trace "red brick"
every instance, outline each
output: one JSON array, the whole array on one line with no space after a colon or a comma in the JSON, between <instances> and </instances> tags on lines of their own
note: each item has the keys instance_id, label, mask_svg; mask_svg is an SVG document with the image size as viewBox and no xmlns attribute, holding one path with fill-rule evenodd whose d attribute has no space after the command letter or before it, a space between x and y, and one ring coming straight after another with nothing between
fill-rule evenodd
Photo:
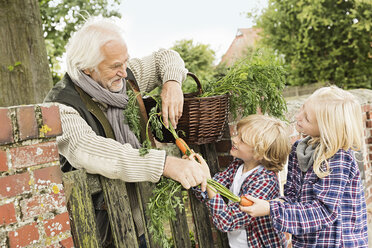
<instances>
[{"instance_id":1,"label":"red brick","mask_svg":"<svg viewBox=\"0 0 372 248\"><path fill-rule=\"evenodd\" d=\"M52 237L58 235L67 231L68 230L70 230L70 221L69 216L67 212L57 215L52 219L50 219L46 221L44 221L44 226L45 232L47 236Z\"/></svg>"},{"instance_id":2,"label":"red brick","mask_svg":"<svg viewBox=\"0 0 372 248\"><path fill-rule=\"evenodd\" d=\"M35 165L51 162L59 160L58 150L55 142L46 142L48 143L43 143L27 146L22 147L18 147L10 149L11 158L14 168L22 168L29 167Z\"/></svg>"},{"instance_id":3,"label":"red brick","mask_svg":"<svg viewBox=\"0 0 372 248\"><path fill-rule=\"evenodd\" d=\"M22 247L26 246L30 244L34 241L38 241L39 239L39 234L36 223L32 223L34 224L27 225L20 228L15 231L10 231L9 234L9 239L10 247Z\"/></svg>"},{"instance_id":4,"label":"red brick","mask_svg":"<svg viewBox=\"0 0 372 248\"><path fill-rule=\"evenodd\" d=\"M43 194L41 195L35 195L31 198L22 200L20 203L21 209L23 216L22 218L25 220L29 218L30 218L41 215L48 212L52 212L52 211L62 207L66 206L65 195L63 194Z\"/></svg>"},{"instance_id":5,"label":"red brick","mask_svg":"<svg viewBox=\"0 0 372 248\"><path fill-rule=\"evenodd\" d=\"M7 224L15 223L16 221L16 215L15 208L13 203L8 203L10 204L5 204L0 206L0 225Z\"/></svg>"},{"instance_id":6,"label":"red brick","mask_svg":"<svg viewBox=\"0 0 372 248\"><path fill-rule=\"evenodd\" d=\"M9 116L9 110L6 108L0 108L0 145L3 144L13 143L14 141L13 135L12 126L11 120Z\"/></svg>"},{"instance_id":7,"label":"red brick","mask_svg":"<svg viewBox=\"0 0 372 248\"><path fill-rule=\"evenodd\" d=\"M372 109L372 105L370 104L366 104L362 106L362 112L368 112Z\"/></svg>"},{"instance_id":8,"label":"red brick","mask_svg":"<svg viewBox=\"0 0 372 248\"><path fill-rule=\"evenodd\" d=\"M57 164L57 166L48 167L36 170L34 172L35 183L36 187L45 185L48 186L52 183L61 184L62 182L62 173L60 168Z\"/></svg>"},{"instance_id":9,"label":"red brick","mask_svg":"<svg viewBox=\"0 0 372 248\"><path fill-rule=\"evenodd\" d=\"M365 112L367 120L368 119L372 119L372 111L367 111L369 112Z\"/></svg>"},{"instance_id":10,"label":"red brick","mask_svg":"<svg viewBox=\"0 0 372 248\"><path fill-rule=\"evenodd\" d=\"M47 125L49 131L45 134L45 137L54 137L62 134L62 130L60 118L59 107L55 105L53 105L49 107L45 107L41 106L42 115L43 121L43 125Z\"/></svg>"},{"instance_id":11,"label":"red brick","mask_svg":"<svg viewBox=\"0 0 372 248\"><path fill-rule=\"evenodd\" d=\"M65 248L73 248L74 246L73 240L71 236L70 238L68 238L64 240L60 241L60 245Z\"/></svg>"},{"instance_id":12,"label":"red brick","mask_svg":"<svg viewBox=\"0 0 372 248\"><path fill-rule=\"evenodd\" d=\"M366 123L366 127L368 128L372 128L372 120L368 120Z\"/></svg>"},{"instance_id":13,"label":"red brick","mask_svg":"<svg viewBox=\"0 0 372 248\"><path fill-rule=\"evenodd\" d=\"M222 140L218 142L215 144L216 150L217 152L222 153L229 153L229 152L231 148L231 141L230 139L228 140Z\"/></svg>"},{"instance_id":14,"label":"red brick","mask_svg":"<svg viewBox=\"0 0 372 248\"><path fill-rule=\"evenodd\" d=\"M0 150L0 172L5 171L7 171L8 170L7 155L6 151L4 151Z\"/></svg>"},{"instance_id":15,"label":"red brick","mask_svg":"<svg viewBox=\"0 0 372 248\"><path fill-rule=\"evenodd\" d=\"M1 177L0 180L0 197L10 197L15 196L24 192L25 191L29 191L30 189L30 184L29 186L30 178L30 174L28 173L22 173L24 174L20 174L9 176Z\"/></svg>"},{"instance_id":16,"label":"red brick","mask_svg":"<svg viewBox=\"0 0 372 248\"><path fill-rule=\"evenodd\" d=\"M38 136L38 128L36 119L34 106L23 106L17 109L17 116L19 128L20 136L20 140L24 140L28 139L37 138Z\"/></svg>"}]
</instances>

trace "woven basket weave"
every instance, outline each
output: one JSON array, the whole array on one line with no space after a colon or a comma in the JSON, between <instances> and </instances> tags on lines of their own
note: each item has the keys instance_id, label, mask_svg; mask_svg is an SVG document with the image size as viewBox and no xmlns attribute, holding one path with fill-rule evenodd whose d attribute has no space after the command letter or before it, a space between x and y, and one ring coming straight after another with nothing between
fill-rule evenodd
<instances>
[{"instance_id":1,"label":"woven basket weave","mask_svg":"<svg viewBox=\"0 0 372 248\"><path fill-rule=\"evenodd\" d=\"M224 128L228 119L229 103L229 96L228 94L220 96L204 97L198 97L202 92L201 84L198 78L193 73L188 73L187 75L193 78L196 83L197 83L198 91L193 93L184 94L184 100L183 113L180 119L179 119L176 131L182 130L185 134L184 136L182 132L177 132L179 136L184 139L187 143L200 145L215 142L221 139L224 132ZM162 140L156 139L160 142L166 142L164 143L174 142L174 138L167 129L163 128L163 133L164 139ZM147 113L149 113L150 109L156 105L156 101L151 98L143 98Z\"/></svg>"}]
</instances>

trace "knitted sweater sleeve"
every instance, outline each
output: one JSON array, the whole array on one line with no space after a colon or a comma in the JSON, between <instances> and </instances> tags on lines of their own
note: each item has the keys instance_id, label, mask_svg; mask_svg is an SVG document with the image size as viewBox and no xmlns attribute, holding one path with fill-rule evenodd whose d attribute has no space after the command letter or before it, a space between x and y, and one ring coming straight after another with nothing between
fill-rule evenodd
<instances>
[{"instance_id":1,"label":"knitted sweater sleeve","mask_svg":"<svg viewBox=\"0 0 372 248\"><path fill-rule=\"evenodd\" d=\"M149 181L153 182L157 182L162 174L165 161L165 151L151 149L149 153L143 157L139 155L139 151L135 149L129 144L122 144L114 140L103 137L97 135L75 109L59 103L63 134L57 137L57 141L59 152L62 155L69 161L72 166L78 169L84 168L88 173L95 174L99 174L112 179L120 179L129 182Z\"/></svg>"},{"instance_id":2,"label":"knitted sweater sleeve","mask_svg":"<svg viewBox=\"0 0 372 248\"><path fill-rule=\"evenodd\" d=\"M185 66L184 62L178 53L172 50L161 49L148 56L140 59L135 58L128 61L128 66L133 73L139 85L141 91L149 92L156 87L170 80L178 81L181 85L186 78L187 70Z\"/></svg>"}]
</instances>

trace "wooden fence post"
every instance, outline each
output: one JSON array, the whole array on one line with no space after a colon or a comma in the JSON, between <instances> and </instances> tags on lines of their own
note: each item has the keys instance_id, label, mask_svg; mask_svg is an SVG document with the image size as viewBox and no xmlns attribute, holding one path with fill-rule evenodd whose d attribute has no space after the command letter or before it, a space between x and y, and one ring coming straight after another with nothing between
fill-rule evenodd
<instances>
[{"instance_id":1,"label":"wooden fence post","mask_svg":"<svg viewBox=\"0 0 372 248\"><path fill-rule=\"evenodd\" d=\"M67 202L68 207L72 222L71 227L73 235L75 247L100 247L100 236L96 225L94 208L92 202L91 193L89 188L87 184L87 175L85 170L77 170L66 173L63 173L63 182L66 194Z\"/></svg>"}]
</instances>

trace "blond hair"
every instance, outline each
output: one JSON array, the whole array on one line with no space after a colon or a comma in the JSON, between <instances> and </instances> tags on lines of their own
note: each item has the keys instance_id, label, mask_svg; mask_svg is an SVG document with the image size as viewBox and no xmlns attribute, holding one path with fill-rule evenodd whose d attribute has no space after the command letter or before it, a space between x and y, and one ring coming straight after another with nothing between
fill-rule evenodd
<instances>
[{"instance_id":1,"label":"blond hair","mask_svg":"<svg viewBox=\"0 0 372 248\"><path fill-rule=\"evenodd\" d=\"M275 172L282 170L287 160L290 150L290 144L287 126L284 122L271 116L254 114L244 118L237 123L237 130L243 142L254 148L254 157L262 158L261 162L264 167Z\"/></svg>"},{"instance_id":2,"label":"blond hair","mask_svg":"<svg viewBox=\"0 0 372 248\"><path fill-rule=\"evenodd\" d=\"M361 106L355 97L350 93L335 86L321 88L315 91L307 100L311 105L314 111L319 129L320 135L319 137L313 137L311 141L312 144L319 143L314 153L314 160L313 169L317 176L321 178L329 175L330 169L327 160L333 156L339 149L350 150L348 149L360 150L362 146L363 128Z\"/></svg>"}]
</instances>

